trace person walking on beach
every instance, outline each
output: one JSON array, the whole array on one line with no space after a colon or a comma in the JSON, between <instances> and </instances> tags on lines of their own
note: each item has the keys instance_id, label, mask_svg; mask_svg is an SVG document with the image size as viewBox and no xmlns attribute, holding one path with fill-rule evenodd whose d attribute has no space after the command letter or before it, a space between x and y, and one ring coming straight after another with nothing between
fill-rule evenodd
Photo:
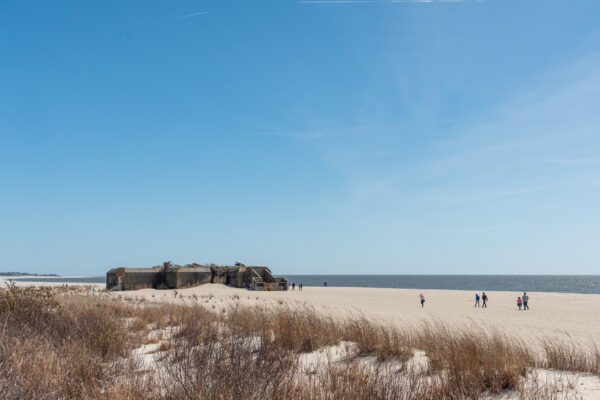
<instances>
[{"instance_id":1,"label":"person walking on beach","mask_svg":"<svg viewBox=\"0 0 600 400\"><path fill-rule=\"evenodd\" d=\"M295 291L295 283L292 283L292 291Z\"/></svg>"},{"instance_id":2,"label":"person walking on beach","mask_svg":"<svg viewBox=\"0 0 600 400\"><path fill-rule=\"evenodd\" d=\"M302 291L303 288L303 284L301 282L299 285L299 291Z\"/></svg>"},{"instance_id":3,"label":"person walking on beach","mask_svg":"<svg viewBox=\"0 0 600 400\"><path fill-rule=\"evenodd\" d=\"M480 305L480 297L478 293L476 293L475 296L475 301L476 299L474 307L479 307Z\"/></svg>"},{"instance_id":4,"label":"person walking on beach","mask_svg":"<svg viewBox=\"0 0 600 400\"><path fill-rule=\"evenodd\" d=\"M522 298L523 304L523 309L525 310L529 310L528 302L529 298L529 297L525 291Z\"/></svg>"},{"instance_id":5,"label":"person walking on beach","mask_svg":"<svg viewBox=\"0 0 600 400\"><path fill-rule=\"evenodd\" d=\"M485 292L483 292L482 297L483 305L482 303L482 308L487 308L487 302L488 298Z\"/></svg>"},{"instance_id":6,"label":"person walking on beach","mask_svg":"<svg viewBox=\"0 0 600 400\"><path fill-rule=\"evenodd\" d=\"M517 301L517 305L519 309L520 311L522 306L522 301L521 297L518 297Z\"/></svg>"},{"instance_id":7,"label":"person walking on beach","mask_svg":"<svg viewBox=\"0 0 600 400\"><path fill-rule=\"evenodd\" d=\"M420 300L422 308L424 307L424 305L425 299L423 294L421 292L420 294Z\"/></svg>"}]
</instances>

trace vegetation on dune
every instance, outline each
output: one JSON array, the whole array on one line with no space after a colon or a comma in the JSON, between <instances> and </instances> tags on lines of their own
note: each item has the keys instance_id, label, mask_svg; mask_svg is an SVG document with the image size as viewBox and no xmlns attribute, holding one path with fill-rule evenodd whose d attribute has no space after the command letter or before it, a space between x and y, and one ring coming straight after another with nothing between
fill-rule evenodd
<instances>
[{"instance_id":1,"label":"vegetation on dune","mask_svg":"<svg viewBox=\"0 0 600 400\"><path fill-rule=\"evenodd\" d=\"M366 318L351 319L341 324L310 309L234 308L225 313L216 313L200 306L142 303L127 304L97 296L82 296L66 288L44 289L18 288L13 285L0 290L0 389L4 399L258 399L270 398L313 399L474 399L513 390L517 396L529 398L554 398L557 392L548 382L525 383L533 368L549 368L559 370L600 374L600 353L596 346L583 346L569 342L547 339L540 344L542 351L533 353L524 342L493 329L475 335L440 324L422 324L416 329L403 329L380 325ZM353 350L337 360L326 354L308 367L301 358L341 344L351 344ZM150 365L144 361L138 349L142 346L154 346ZM418 369L411 366L416 349L426 354Z\"/></svg>"}]
</instances>

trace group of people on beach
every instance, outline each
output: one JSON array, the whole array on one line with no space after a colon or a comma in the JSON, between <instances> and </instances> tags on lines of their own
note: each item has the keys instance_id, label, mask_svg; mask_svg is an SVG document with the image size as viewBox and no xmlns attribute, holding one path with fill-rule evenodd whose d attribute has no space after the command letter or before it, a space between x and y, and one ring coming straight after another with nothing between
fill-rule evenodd
<instances>
[{"instance_id":1,"label":"group of people on beach","mask_svg":"<svg viewBox=\"0 0 600 400\"><path fill-rule=\"evenodd\" d=\"M523 298L519 297L517 299L517 305L520 311L521 310L523 306L523 310L529 310L528 301L529 301L529 297L525 291L522 297Z\"/></svg>"},{"instance_id":2,"label":"group of people on beach","mask_svg":"<svg viewBox=\"0 0 600 400\"><path fill-rule=\"evenodd\" d=\"M474 307L480 307L480 301L481 299L483 303L482 308L487 308L487 304L488 298L485 292L483 292L481 297L478 292L475 295L475 303Z\"/></svg>"},{"instance_id":3,"label":"group of people on beach","mask_svg":"<svg viewBox=\"0 0 600 400\"><path fill-rule=\"evenodd\" d=\"M487 308L488 296L484 291L481 296L477 293L475 293L475 303L474 307ZM520 295L517 299L517 305L519 310L523 309L524 310L529 310L528 301L529 301L529 297L525 291L522 297ZM420 301L422 309L424 307L425 299L423 293L420 293ZM483 301L481 306L480 301Z\"/></svg>"},{"instance_id":4,"label":"group of people on beach","mask_svg":"<svg viewBox=\"0 0 600 400\"><path fill-rule=\"evenodd\" d=\"M482 292L481 297L479 293L475 293L475 302L474 307L487 308L488 297L486 293ZM529 301L529 297L525 291L522 296L517 297L517 305L519 310L529 310L528 301ZM425 298L422 292L419 296L421 307L424 308ZM291 284L292 291L295 291L296 287L296 282ZM298 290L302 292L303 286L302 282L298 286ZM326 287L328 283L324 282L324 286Z\"/></svg>"}]
</instances>

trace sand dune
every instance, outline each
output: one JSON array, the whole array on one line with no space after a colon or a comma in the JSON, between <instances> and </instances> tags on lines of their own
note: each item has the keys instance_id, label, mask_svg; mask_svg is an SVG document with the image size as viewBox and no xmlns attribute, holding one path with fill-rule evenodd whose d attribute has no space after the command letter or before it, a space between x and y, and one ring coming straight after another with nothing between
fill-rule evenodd
<instances>
[{"instance_id":1,"label":"sand dune","mask_svg":"<svg viewBox=\"0 0 600 400\"><path fill-rule=\"evenodd\" d=\"M489 304L487 309L474 307L474 292L453 290L431 290L321 287L305 287L303 291L273 292L257 292L214 284L185 289L171 290L144 289L135 291L105 292L102 284L86 285L69 283L70 290L62 292L66 295L73 294L110 298L132 304L197 304L212 310L220 312L236 306L288 307L292 309L308 307L323 315L336 319L364 316L384 324L402 326L412 326L418 332L419 324L425 321L440 322L471 331L476 335L490 328L499 328L511 335L523 338L534 350L549 336L584 344L593 342L600 346L600 295L545 293L530 293L530 311L519 311L516 306L516 298L520 293L500 292L488 292ZM525 388L542 379L542 386L555 387L566 398L600 399L600 381L597 376L581 373L538 369L530 370L525 382ZM335 352L345 346L333 346L331 354L324 349L301 355L300 362L309 366L321 364L324 357L343 357ZM146 363L153 365L157 344L143 346L134 353L142 356ZM65 284L53 282L17 282L17 286L60 286ZM518 394L512 392L501 396L488 396L483 398L518 398ZM421 292L426 296L425 308L421 308L419 298Z\"/></svg>"}]
</instances>

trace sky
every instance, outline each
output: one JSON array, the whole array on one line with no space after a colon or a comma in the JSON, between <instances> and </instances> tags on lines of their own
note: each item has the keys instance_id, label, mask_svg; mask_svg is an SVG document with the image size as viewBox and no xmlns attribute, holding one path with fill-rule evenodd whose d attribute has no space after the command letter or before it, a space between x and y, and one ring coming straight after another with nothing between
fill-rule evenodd
<instances>
[{"instance_id":1,"label":"sky","mask_svg":"<svg viewBox=\"0 0 600 400\"><path fill-rule=\"evenodd\" d=\"M115 266L146 267L164 262L267 265L277 274L598 274L600 265L600 4L597 0L327 1L264 0L260 1L7 1L0 3L0 270L99 276Z\"/></svg>"}]
</instances>

